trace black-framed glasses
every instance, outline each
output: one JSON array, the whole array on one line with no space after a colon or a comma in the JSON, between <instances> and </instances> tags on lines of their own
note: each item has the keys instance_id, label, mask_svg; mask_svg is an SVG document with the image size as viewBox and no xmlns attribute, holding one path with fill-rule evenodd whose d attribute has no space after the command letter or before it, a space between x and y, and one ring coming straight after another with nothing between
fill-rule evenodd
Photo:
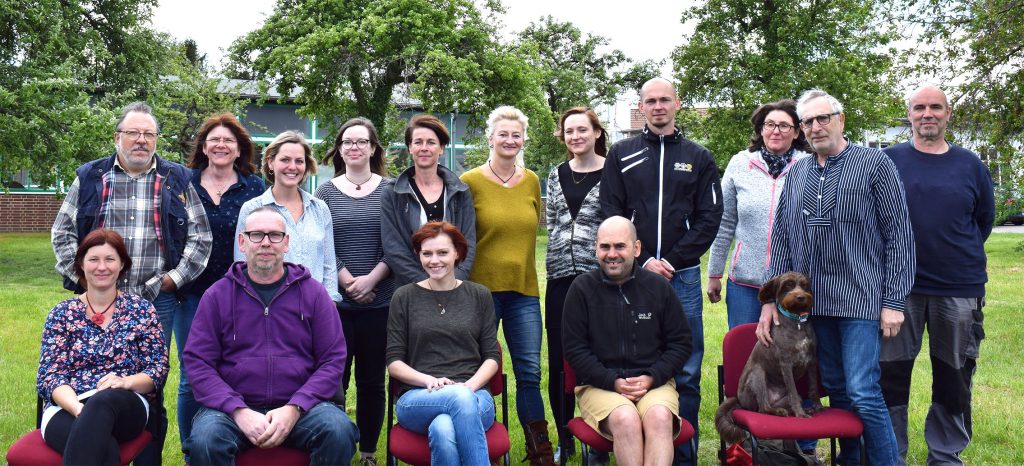
<instances>
[{"instance_id":1,"label":"black-framed glasses","mask_svg":"<svg viewBox=\"0 0 1024 466\"><path fill-rule=\"evenodd\" d=\"M824 114L813 117L811 117L800 120L800 125L805 128L811 128L814 122L817 122L820 126L824 126L829 124L832 117L841 113L842 112L831 112L833 113Z\"/></svg>"},{"instance_id":2,"label":"black-framed glasses","mask_svg":"<svg viewBox=\"0 0 1024 466\"><path fill-rule=\"evenodd\" d=\"M122 134L127 137L131 140L137 140L141 137L145 138L146 141L150 142L154 142L157 138L159 134L157 133L146 132L142 132L134 130L117 130L116 132Z\"/></svg>"},{"instance_id":3,"label":"black-framed glasses","mask_svg":"<svg viewBox=\"0 0 1024 466\"><path fill-rule=\"evenodd\" d=\"M361 150L366 149L370 144L370 140L366 139L360 139L355 141L346 139L341 141L341 147L346 150L351 148L354 146Z\"/></svg>"},{"instance_id":4,"label":"black-framed glasses","mask_svg":"<svg viewBox=\"0 0 1024 466\"><path fill-rule=\"evenodd\" d=\"M245 231L244 233L251 242L259 244L263 242L264 238L268 238L271 243L281 243L286 236L286 232L274 231L269 232L257 231Z\"/></svg>"},{"instance_id":5,"label":"black-framed glasses","mask_svg":"<svg viewBox=\"0 0 1024 466\"><path fill-rule=\"evenodd\" d=\"M787 123L783 123L765 122L762 126L764 130L765 130L772 134L777 128L781 134L788 134L796 127Z\"/></svg>"},{"instance_id":6,"label":"black-framed glasses","mask_svg":"<svg viewBox=\"0 0 1024 466\"><path fill-rule=\"evenodd\" d=\"M219 137L215 137L213 138L206 138L204 142L210 143L215 145L219 144L232 145L237 144L237 140L233 138Z\"/></svg>"}]
</instances>

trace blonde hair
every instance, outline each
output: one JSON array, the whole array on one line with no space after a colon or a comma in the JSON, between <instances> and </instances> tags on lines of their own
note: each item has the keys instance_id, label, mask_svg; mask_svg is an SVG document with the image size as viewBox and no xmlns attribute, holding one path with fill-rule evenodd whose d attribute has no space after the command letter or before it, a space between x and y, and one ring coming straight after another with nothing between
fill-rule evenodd
<instances>
[{"instance_id":1,"label":"blonde hair","mask_svg":"<svg viewBox=\"0 0 1024 466\"><path fill-rule=\"evenodd\" d=\"M515 107L511 106L500 106L492 111L489 115L487 121L487 134L488 138L493 136L497 123L503 120L509 120L518 122L522 125L525 141L528 124L528 117L521 111Z\"/></svg>"},{"instance_id":2,"label":"blonde hair","mask_svg":"<svg viewBox=\"0 0 1024 466\"><path fill-rule=\"evenodd\" d=\"M313 159L311 147L301 132L290 130L281 133L275 137L273 141L264 149L263 158L261 165L261 169L265 177L273 184L275 181L274 173L270 168L270 163L273 161L283 145L292 143L301 145L304 151L305 171L302 181L304 181L308 175L317 173L317 162Z\"/></svg>"}]
</instances>

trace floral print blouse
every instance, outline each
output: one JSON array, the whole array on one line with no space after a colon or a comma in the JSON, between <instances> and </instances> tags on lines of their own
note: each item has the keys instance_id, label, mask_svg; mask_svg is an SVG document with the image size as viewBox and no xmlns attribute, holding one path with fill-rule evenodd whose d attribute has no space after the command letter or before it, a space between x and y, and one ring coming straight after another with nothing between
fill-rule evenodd
<instances>
[{"instance_id":1,"label":"floral print blouse","mask_svg":"<svg viewBox=\"0 0 1024 466\"><path fill-rule=\"evenodd\" d=\"M149 375L158 390L163 386L169 370L169 361L155 309L150 302L135 294L119 293L112 315L114 320L104 329L86 317L86 304L78 297L62 301L51 310L44 325L37 378L37 391L47 402L47 406L52 405L51 394L60 385L69 385L78 394L94 389L103 376L111 372L124 376L142 373Z\"/></svg>"}]
</instances>

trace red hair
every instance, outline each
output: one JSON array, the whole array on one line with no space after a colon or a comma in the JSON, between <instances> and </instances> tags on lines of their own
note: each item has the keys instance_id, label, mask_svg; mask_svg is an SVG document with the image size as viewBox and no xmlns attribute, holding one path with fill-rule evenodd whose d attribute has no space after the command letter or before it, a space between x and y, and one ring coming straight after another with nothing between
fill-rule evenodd
<instances>
[{"instance_id":1,"label":"red hair","mask_svg":"<svg viewBox=\"0 0 1024 466\"><path fill-rule=\"evenodd\" d=\"M423 242L427 240L435 238L443 234L447 235L451 240L458 255L456 265L460 264L468 255L468 242L464 236L457 227L450 223L439 221L433 221L425 224L412 235L412 240L414 252L418 255L421 251Z\"/></svg>"},{"instance_id":2,"label":"red hair","mask_svg":"<svg viewBox=\"0 0 1024 466\"><path fill-rule=\"evenodd\" d=\"M75 275L81 285L85 286L83 263L85 256L90 249L94 247L106 244L111 246L117 254L123 265L118 277L118 282L124 279L131 267L132 261L129 255L124 241L121 235L115 231L110 229L97 229L86 235L79 245L75 258L73 266Z\"/></svg>"}]
</instances>

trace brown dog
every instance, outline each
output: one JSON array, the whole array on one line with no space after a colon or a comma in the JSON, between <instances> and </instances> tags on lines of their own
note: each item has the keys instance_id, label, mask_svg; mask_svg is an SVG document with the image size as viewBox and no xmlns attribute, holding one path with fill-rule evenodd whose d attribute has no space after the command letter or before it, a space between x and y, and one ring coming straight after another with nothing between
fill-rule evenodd
<instances>
[{"instance_id":1,"label":"brown dog","mask_svg":"<svg viewBox=\"0 0 1024 466\"><path fill-rule=\"evenodd\" d=\"M718 409L715 417L716 427L725 443L743 441L746 433L736 425L732 417L732 411L738 407L743 409L781 416L809 417L812 412L822 409L818 392L816 340L812 327L807 320L813 301L807 277L797 272L787 272L765 283L760 290L759 299L762 303L776 302L780 309L780 325L771 325L772 346L766 346L758 340L740 377L736 398L728 398ZM808 380L808 396L814 405L808 411L804 410L794 382L806 373Z\"/></svg>"}]
</instances>

